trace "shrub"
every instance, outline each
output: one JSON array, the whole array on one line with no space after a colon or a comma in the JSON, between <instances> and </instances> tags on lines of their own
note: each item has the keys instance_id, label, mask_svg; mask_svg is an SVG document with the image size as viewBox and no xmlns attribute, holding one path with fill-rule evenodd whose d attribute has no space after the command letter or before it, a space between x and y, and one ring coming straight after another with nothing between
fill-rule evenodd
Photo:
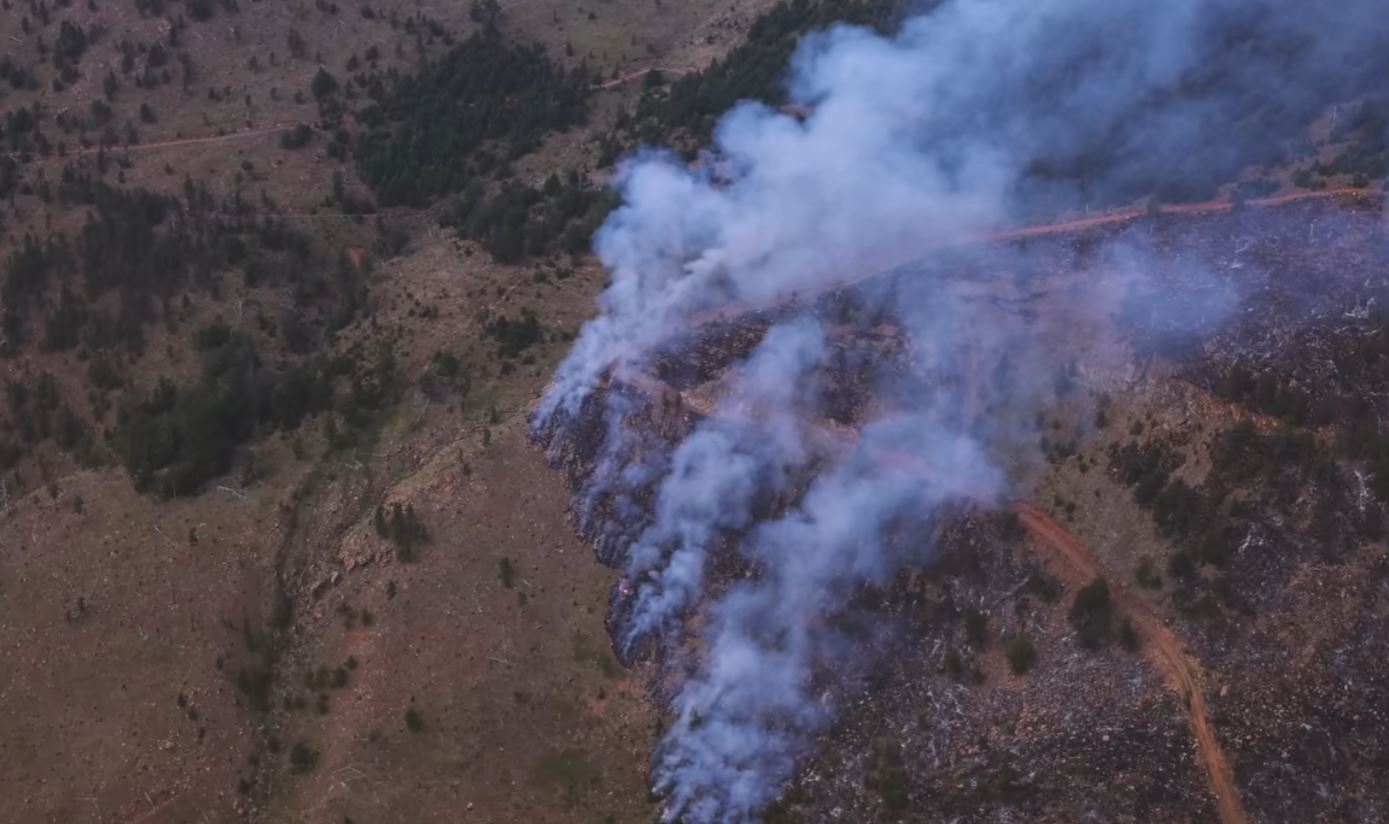
<instances>
[{"instance_id":1,"label":"shrub","mask_svg":"<svg viewBox=\"0 0 1389 824\"><path fill-rule=\"evenodd\" d=\"M335 77L320 66L311 82L311 90L315 98L320 100L329 96L337 92L339 85Z\"/></svg>"},{"instance_id":2,"label":"shrub","mask_svg":"<svg viewBox=\"0 0 1389 824\"><path fill-rule=\"evenodd\" d=\"M899 746L888 742L879 742L875 745L865 780L867 788L877 791L884 811L888 813L901 814L910 808L909 779Z\"/></svg>"},{"instance_id":3,"label":"shrub","mask_svg":"<svg viewBox=\"0 0 1389 824\"><path fill-rule=\"evenodd\" d=\"M289 759L292 773L305 774L310 772L315 768L317 761L317 754L302 741L294 744L290 750Z\"/></svg>"},{"instance_id":4,"label":"shrub","mask_svg":"<svg viewBox=\"0 0 1389 824\"><path fill-rule=\"evenodd\" d=\"M944 659L944 669L947 675L954 679L958 680L964 671L963 662L958 650L954 646L950 646L947 650Z\"/></svg>"},{"instance_id":5,"label":"shrub","mask_svg":"<svg viewBox=\"0 0 1389 824\"><path fill-rule=\"evenodd\" d=\"M1069 614L1069 619L1078 636L1081 645L1087 649L1096 649L1102 646L1108 641L1112 614L1112 605L1107 584L1103 578L1098 577L1077 593Z\"/></svg>"},{"instance_id":6,"label":"shrub","mask_svg":"<svg viewBox=\"0 0 1389 824\"><path fill-rule=\"evenodd\" d=\"M309 143L312 137L312 129L306 124L300 123L291 129L280 133L280 146L287 150L295 150L303 147Z\"/></svg>"},{"instance_id":7,"label":"shrub","mask_svg":"<svg viewBox=\"0 0 1389 824\"><path fill-rule=\"evenodd\" d=\"M424 525L416 514L412 504L407 504L403 507L397 502L392 505L391 514L385 525L385 533L397 547L397 557L404 562L413 561L415 548L428 540L428 534ZM377 531L381 531L380 521L377 521Z\"/></svg>"},{"instance_id":8,"label":"shrub","mask_svg":"<svg viewBox=\"0 0 1389 824\"><path fill-rule=\"evenodd\" d=\"M987 616L981 611L971 608L965 613L964 622L966 637L970 644L976 648L983 648L987 643Z\"/></svg>"},{"instance_id":9,"label":"shrub","mask_svg":"<svg viewBox=\"0 0 1389 824\"><path fill-rule=\"evenodd\" d=\"M1119 634L1119 640L1122 647L1129 652L1135 652L1141 647L1141 640L1131 623L1126 617L1121 624Z\"/></svg>"},{"instance_id":10,"label":"shrub","mask_svg":"<svg viewBox=\"0 0 1389 824\"><path fill-rule=\"evenodd\" d=\"M1031 670L1036 660L1036 650L1030 636L1025 633L1019 633L1010 640L1007 646L1006 653L1011 669L1015 674L1022 675Z\"/></svg>"},{"instance_id":11,"label":"shrub","mask_svg":"<svg viewBox=\"0 0 1389 824\"><path fill-rule=\"evenodd\" d=\"M504 557L498 560L498 576L499 580L504 587L508 589L513 588L516 576L516 572L513 563L509 558Z\"/></svg>"},{"instance_id":12,"label":"shrub","mask_svg":"<svg viewBox=\"0 0 1389 824\"><path fill-rule=\"evenodd\" d=\"M1155 567L1151 557L1144 556L1139 559L1135 573L1136 582L1145 589L1159 589L1162 585L1162 577Z\"/></svg>"},{"instance_id":13,"label":"shrub","mask_svg":"<svg viewBox=\"0 0 1389 824\"><path fill-rule=\"evenodd\" d=\"M513 358L540 341L542 337L542 327L533 311L524 309L520 321L513 321L503 316L495 320L486 327L486 333L499 343L498 354L504 358Z\"/></svg>"}]
</instances>

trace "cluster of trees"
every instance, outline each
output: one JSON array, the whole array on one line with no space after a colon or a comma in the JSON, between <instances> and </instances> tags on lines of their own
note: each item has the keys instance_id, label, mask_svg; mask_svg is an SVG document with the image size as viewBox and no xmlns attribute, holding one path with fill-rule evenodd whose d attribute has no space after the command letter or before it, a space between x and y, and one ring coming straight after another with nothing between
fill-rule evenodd
<instances>
[{"instance_id":1,"label":"cluster of trees","mask_svg":"<svg viewBox=\"0 0 1389 824\"><path fill-rule=\"evenodd\" d=\"M136 189L115 188L69 166L57 189L61 202L90 205L89 215L75 243L58 233L41 240L29 234L6 261L0 293L4 300L3 331L11 351L24 344L44 318L44 342L52 349L68 349L81 343L95 349L121 345L137 352L144 345L143 328L162 314L168 317L174 297L192 286L215 288L214 275L231 268L241 268L249 286L267 282L290 284L300 297L326 290L307 236L270 217L256 219L244 203L217 203L203 186L186 181L183 199ZM63 281L56 308L44 313L48 297L58 281ZM357 284L341 284L344 301L356 292ZM80 289L68 284L68 277L80 271Z\"/></svg>"},{"instance_id":2,"label":"cluster of trees","mask_svg":"<svg viewBox=\"0 0 1389 824\"><path fill-rule=\"evenodd\" d=\"M39 85L36 75L30 70L16 61L8 54L0 55L0 80L4 80L16 91L26 89L37 89Z\"/></svg>"},{"instance_id":3,"label":"cluster of trees","mask_svg":"<svg viewBox=\"0 0 1389 824\"><path fill-rule=\"evenodd\" d=\"M1160 534L1177 547L1167 561L1167 569L1179 584L1178 602L1189 604L1197 598L1203 581L1196 573L1200 563L1219 570L1226 566L1237 525L1225 500L1231 485L1227 483L1209 484L1205 494L1174 474L1184 461L1175 451L1155 442L1143 444L1132 442L1110 450L1110 467L1123 482L1134 487L1135 502L1152 513ZM1160 586L1160 578L1149 561L1139 570L1139 583L1145 586Z\"/></svg>"},{"instance_id":4,"label":"cluster of trees","mask_svg":"<svg viewBox=\"0 0 1389 824\"><path fill-rule=\"evenodd\" d=\"M280 134L280 147L289 150L296 150L304 147L312 140L313 131L306 123L300 123Z\"/></svg>"},{"instance_id":5,"label":"cluster of trees","mask_svg":"<svg viewBox=\"0 0 1389 824\"><path fill-rule=\"evenodd\" d=\"M865 771L865 786L878 796L885 818L900 816L911 808L910 777L898 744L893 741L876 741Z\"/></svg>"},{"instance_id":6,"label":"cluster of trees","mask_svg":"<svg viewBox=\"0 0 1389 824\"><path fill-rule=\"evenodd\" d=\"M1278 29L1277 14L1265 17L1231 18L1201 34L1190 45L1199 55L1191 70L1161 94L1134 101L1108 120L1112 126L1089 141L1058 147L1034 161L1035 181L1077 184L1092 195L1092 205L1131 201L1149 195L1162 202L1194 202L1213 198L1221 181L1231 180L1246 166L1272 166L1316 157L1317 147L1308 139L1307 130L1323 113L1326 102L1382 92L1382 77L1389 68L1389 53L1358 62L1351 69L1334 65L1334 61L1304 62L1306 46ZM1223 126L1216 138L1185 142L1152 165L1135 164L1124 154L1165 118L1203 109L1221 110ZM1342 173L1353 173L1367 158L1348 157ZM1066 71L1038 81L1043 91L1049 83L1065 83ZM1297 185L1325 184L1308 176ZM1036 100L1052 99L1046 94L1033 94ZM1364 169L1369 174L1379 167L1366 165Z\"/></svg>"},{"instance_id":7,"label":"cluster of trees","mask_svg":"<svg viewBox=\"0 0 1389 824\"><path fill-rule=\"evenodd\" d=\"M3 123L0 123L0 137L10 153L22 155L45 152L49 143L39 129L40 111L37 106L32 107L21 105L5 113Z\"/></svg>"},{"instance_id":8,"label":"cluster of trees","mask_svg":"<svg viewBox=\"0 0 1389 824\"><path fill-rule=\"evenodd\" d=\"M76 76L75 65L79 62L88 45L88 35L81 27L68 20L63 20L60 24L58 34L53 45L52 53L54 65L64 75L64 79L68 81L68 72L74 80Z\"/></svg>"},{"instance_id":9,"label":"cluster of trees","mask_svg":"<svg viewBox=\"0 0 1389 824\"><path fill-rule=\"evenodd\" d=\"M498 343L498 355L503 358L514 358L543 339L543 329L535 313L529 309L523 309L519 320L512 320L505 316L500 316L494 319L485 326L484 333Z\"/></svg>"},{"instance_id":10,"label":"cluster of trees","mask_svg":"<svg viewBox=\"0 0 1389 824\"><path fill-rule=\"evenodd\" d=\"M378 536L389 540L397 547L397 557L405 563L414 560L416 548L428 541L428 533L426 527L416 514L412 504L395 502L391 507L388 514L384 505L378 506L374 516L374 528Z\"/></svg>"},{"instance_id":11,"label":"cluster of trees","mask_svg":"<svg viewBox=\"0 0 1389 824\"><path fill-rule=\"evenodd\" d=\"M462 236L478 240L498 262L514 264L529 258L561 252L577 255L587 251L592 234L616 205L615 194L585 185L576 170L563 182L553 173L539 189L515 182L506 182L489 197L481 184L474 182L455 200L442 222L456 228Z\"/></svg>"},{"instance_id":12,"label":"cluster of trees","mask_svg":"<svg viewBox=\"0 0 1389 824\"><path fill-rule=\"evenodd\" d=\"M1325 478L1314 486L1324 499L1337 490L1336 458L1356 462L1369 469L1370 487L1380 502L1389 504L1389 436L1378 422L1382 416L1380 399L1389 383L1389 310L1377 299L1363 329L1357 334L1329 333L1317 328L1310 333L1331 335L1322 341L1332 368L1320 361L1316 372L1299 373L1299 380L1287 372L1268 368L1258 372L1238 362L1213 386L1217 394L1243 406L1278 418L1290 428L1264 435L1245 424L1233 428L1218 440L1213 455L1224 472L1238 481L1278 478L1282 466L1301 467L1297 477ZM1335 449L1295 427L1337 425ZM1362 535L1378 535L1379 507L1368 507L1373 522L1361 525ZM1319 510L1316 516L1320 531L1333 528L1335 519ZM1296 479L1272 484L1275 490L1289 494L1298 487Z\"/></svg>"},{"instance_id":13,"label":"cluster of trees","mask_svg":"<svg viewBox=\"0 0 1389 824\"><path fill-rule=\"evenodd\" d=\"M1289 96L1282 85L1265 81L1294 65L1299 47L1258 19L1206 32L1193 47L1208 55L1191 74L1176 81L1169 92L1139 100L1110 118L1111 128L1097 129L1092 140L1044 148L1029 160L1026 187L1044 196L1055 188L1085 191L1093 205L1127 201L1150 196L1161 202L1203 201L1216 196L1219 184L1249 165L1273 164L1310 155L1315 151L1304 131L1321 112L1322 101L1378 90L1378 79L1389 66L1389 57L1346 74L1318 66L1299 77L1300 94ZM691 156L706 144L717 119L739 100L759 100L774 105L785 102L784 80L788 59L802 33L840 21L891 29L903 4L892 0L784 0L755 22L744 44L703 71L690 73L661 88L664 80L655 72L635 113L618 121L617 132L602 139L602 166L638 143L674 142ZM1231 115L1220 139L1191 144L1150 166L1137 165L1127 150L1170 111L1194 106L1219 107ZM1383 177L1386 160L1381 147L1369 145L1345 154L1324 172L1354 174L1358 183ZM1067 83L1070 73L1063 71L1032 79L1037 87L1019 98L1019 107L1057 97L1050 84ZM1374 132L1378 110L1369 106L1347 119L1348 127Z\"/></svg>"},{"instance_id":14,"label":"cluster of trees","mask_svg":"<svg viewBox=\"0 0 1389 824\"><path fill-rule=\"evenodd\" d=\"M224 325L214 324L199 331L194 340L202 360L202 374L197 383L182 388L163 378L147 396L125 403L119 414L114 443L136 487L170 496L196 494L208 480L228 470L237 447L251 437L259 427L294 429L304 417L326 410L333 400L335 379L350 373L351 364L344 359L325 361L313 360L277 372L260 363L250 339Z\"/></svg>"},{"instance_id":15,"label":"cluster of trees","mask_svg":"<svg viewBox=\"0 0 1389 824\"><path fill-rule=\"evenodd\" d=\"M1310 535L1330 550L1352 535L1376 541L1383 533L1382 509L1372 501L1365 505L1358 504L1342 460L1369 465L1369 488L1381 504L1389 502L1389 441L1369 419L1357 421L1341 430L1337 444L1324 443L1311 433L1286 427L1265 434L1245 420L1220 434L1212 445L1212 486L1217 492L1237 485L1265 487L1260 501L1280 508L1292 518L1299 518L1304 503L1310 503L1307 528Z\"/></svg>"},{"instance_id":16,"label":"cluster of trees","mask_svg":"<svg viewBox=\"0 0 1389 824\"><path fill-rule=\"evenodd\" d=\"M1312 173L1324 176L1349 175L1353 186L1364 189L1373 182L1384 180L1389 173L1389 152L1381 145L1377 148L1371 148L1364 145L1357 145L1350 147L1331 161L1314 163L1311 169Z\"/></svg>"},{"instance_id":17,"label":"cluster of trees","mask_svg":"<svg viewBox=\"0 0 1389 824\"><path fill-rule=\"evenodd\" d=\"M1217 395L1236 404L1282 419L1293 425L1318 424L1327 422L1332 411L1329 405L1329 398L1324 396L1318 401L1306 390L1275 370L1267 369L1257 372L1242 362L1235 362L1213 388Z\"/></svg>"},{"instance_id":18,"label":"cluster of trees","mask_svg":"<svg viewBox=\"0 0 1389 824\"><path fill-rule=\"evenodd\" d=\"M1317 347L1327 351L1326 360L1255 367L1237 360L1209 384L1212 392L1229 401L1277 418L1293 426L1340 424L1350 424L1379 415L1376 398L1389 388L1389 295L1379 293L1371 303L1370 314L1357 334L1345 334L1322 324L1307 325L1299 333L1317 339Z\"/></svg>"},{"instance_id":19,"label":"cluster of trees","mask_svg":"<svg viewBox=\"0 0 1389 824\"><path fill-rule=\"evenodd\" d=\"M274 368L262 362L248 336L219 323L202 328L194 338L202 363L201 377L193 384L181 387L164 378L148 393L124 399L112 439L117 452L138 489L167 496L196 495L209 480L229 470L240 446L261 433L294 430L309 416L332 411L326 430L332 447L347 445L388 403L396 391L394 360L385 352L374 360L349 354L332 357L316 356ZM391 535L410 545L423 539L423 530L410 513L397 519ZM337 421L346 423L347 431L338 430Z\"/></svg>"},{"instance_id":20,"label":"cluster of trees","mask_svg":"<svg viewBox=\"0 0 1389 824\"><path fill-rule=\"evenodd\" d=\"M27 318L36 304L42 299L55 272L70 268L70 253L65 244L52 237L41 241L29 232L21 241L18 248L11 252L5 262L4 280L0 284L0 301L3 305L3 313L0 317L0 328L3 332L6 348L14 349L21 343Z\"/></svg>"},{"instance_id":21,"label":"cluster of trees","mask_svg":"<svg viewBox=\"0 0 1389 824\"><path fill-rule=\"evenodd\" d=\"M8 199L18 191L21 183L20 166L16 160L8 156L0 156L0 199Z\"/></svg>"},{"instance_id":22,"label":"cluster of trees","mask_svg":"<svg viewBox=\"0 0 1389 824\"><path fill-rule=\"evenodd\" d=\"M95 446L87 427L63 398L56 381L50 373L44 372L34 381L29 378L9 381L7 387L11 417L14 422L13 439L0 438L0 470L9 470L23 454L23 447L48 440L71 452L84 462L91 462L95 455Z\"/></svg>"},{"instance_id":23,"label":"cluster of trees","mask_svg":"<svg viewBox=\"0 0 1389 824\"><path fill-rule=\"evenodd\" d=\"M632 148L638 143L656 143L674 139L692 153L707 142L719 117L740 100L758 100L776 105L785 101L784 79L790 57L801 34L839 22L874 26L883 31L890 29L898 19L902 0L783 0L752 23L744 43L707 68L681 76L664 89L659 88L661 76L653 73L634 117L623 117L617 125L620 133L606 140L602 158L609 163L623 150Z\"/></svg>"},{"instance_id":24,"label":"cluster of trees","mask_svg":"<svg viewBox=\"0 0 1389 824\"><path fill-rule=\"evenodd\" d=\"M422 206L440 196L462 190L469 183L492 172L502 162L534 151L545 134L580 123L586 118L590 78L584 68L569 71L548 59L540 46L509 43L490 28L453 47L441 60L427 60L416 75L400 77L360 115L368 131L361 139L357 152L362 178L375 190L379 204ZM501 152L500 159L486 148L494 144Z\"/></svg>"},{"instance_id":25,"label":"cluster of trees","mask_svg":"<svg viewBox=\"0 0 1389 824\"><path fill-rule=\"evenodd\" d=\"M1069 621L1076 632L1080 644L1087 649L1098 649L1108 642L1111 632L1113 607L1107 582L1102 578L1097 578L1078 591L1068 614Z\"/></svg>"},{"instance_id":26,"label":"cluster of trees","mask_svg":"<svg viewBox=\"0 0 1389 824\"><path fill-rule=\"evenodd\" d=\"M1343 428L1334 447L1308 430L1286 426L1263 432L1248 418L1218 434L1211 442L1209 472L1199 488L1173 475L1183 461L1174 451L1155 443L1131 443L1110 449L1110 466L1120 480L1132 486L1136 502L1151 513L1159 532L1175 546L1165 569L1175 582L1174 601L1190 615L1208 620L1217 618L1226 609L1248 611L1249 603L1238 595L1225 573L1251 522L1267 519L1267 509L1311 539L1326 560L1334 560L1349 539L1379 540L1383 533L1382 503L1389 502L1389 438L1381 434L1369 418ZM1345 460L1369 465L1370 487L1380 502L1359 506ZM1150 559L1144 558L1137 571L1138 584L1148 588L1162 587L1162 577ZM1211 574L1198 574L1204 566Z\"/></svg>"}]
</instances>

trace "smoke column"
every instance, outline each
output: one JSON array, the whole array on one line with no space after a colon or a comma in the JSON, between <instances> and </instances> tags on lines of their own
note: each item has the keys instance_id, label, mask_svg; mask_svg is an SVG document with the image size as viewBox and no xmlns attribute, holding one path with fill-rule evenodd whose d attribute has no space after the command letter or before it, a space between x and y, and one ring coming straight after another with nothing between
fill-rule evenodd
<instances>
[{"instance_id":1,"label":"smoke column","mask_svg":"<svg viewBox=\"0 0 1389 824\"><path fill-rule=\"evenodd\" d=\"M807 373L823 358L824 340L820 330L808 321L773 329L745 363L718 410L677 447L659 490L654 523L631 545L626 572L631 580L641 580L650 569L660 570L640 585L633 616L622 642L626 648L650 631L667 628L700 595L707 552L722 534L746 528L757 499L785 488L790 470L807 460L801 423L806 418L815 391Z\"/></svg>"},{"instance_id":2,"label":"smoke column","mask_svg":"<svg viewBox=\"0 0 1389 824\"><path fill-rule=\"evenodd\" d=\"M905 20L893 37L845 26L804 37L788 69L787 97L809 115L799 118L757 103L742 103L722 118L710 153L693 167L654 149L627 160L617 181L624 200L594 241L613 280L537 408L537 429L569 426L581 415L601 414L608 440L577 505L606 557L626 563L637 604L617 640L622 649L649 635L679 643L682 616L695 609L703 614L698 665L674 697L675 720L655 757L655 782L667 799L667 816L693 822L746 821L777 796L811 736L834 716L825 681L844 644L824 622L863 584L884 581L905 563L923 560L930 546L895 539L905 520L922 527L955 501L997 499L1008 491L994 455L1024 440L1062 356L1048 349L1044 332L958 294L923 261L992 229L1070 208L1108 205L1155 192L1198 198L1204 187L1233 177L1244 163L1280 160L1321 106L1353 95L1387 65L1382 3L1362 0L1320 4L1287 0L948 0ZM599 386L638 378L656 349L697 315L726 307L755 307L897 266L896 288L878 297L909 335L914 375L874 375L897 406L867 426L786 511L758 524L756 501L783 488L812 451L804 424L816 401L811 374L827 355L821 333L804 319L776 326L728 383L718 409L665 459L626 423L630 401ZM718 594L705 592L708 553L729 540L756 573ZM1130 273L1154 264L1142 250L1115 256ZM649 513L628 493L655 489ZM1229 294L1216 283L1211 307L1225 307ZM1051 319L1054 324L1086 322L1084 306L1077 317ZM618 502L598 515L599 499Z\"/></svg>"}]
</instances>

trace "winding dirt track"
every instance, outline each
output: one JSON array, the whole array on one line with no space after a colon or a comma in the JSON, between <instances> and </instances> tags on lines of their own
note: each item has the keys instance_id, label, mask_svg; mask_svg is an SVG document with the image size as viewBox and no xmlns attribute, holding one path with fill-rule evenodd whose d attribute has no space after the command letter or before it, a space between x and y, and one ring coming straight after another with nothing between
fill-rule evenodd
<instances>
[{"instance_id":1,"label":"winding dirt track","mask_svg":"<svg viewBox=\"0 0 1389 824\"><path fill-rule=\"evenodd\" d=\"M1187 654L1179 638L1167 627L1148 602L1133 594L1117 576L1108 575L1091 553L1079 540L1039 507L1025 501L1014 501L1013 508L1033 540L1028 544L1043 554L1073 586L1083 586L1098 577L1107 580L1113 604L1127 617L1143 641L1147 655L1171 688L1182 695L1198 757L1207 774L1209 786L1215 797L1222 824L1247 824L1248 818L1235 785L1233 773L1211 725L1200 683L1200 665ZM647 396L657 408L683 410L705 416L730 415L705 394L680 391L649 375L638 373L623 382ZM927 463L911 455L883 451L876 456L886 465L910 474L921 475L936 483L954 487L960 479L944 478ZM831 455L848 451L858 434L846 428L822 425L809 427L809 440ZM993 506L988 490L956 486L957 495L985 506ZM745 423L755 423L755 416L737 415Z\"/></svg>"},{"instance_id":2,"label":"winding dirt track","mask_svg":"<svg viewBox=\"0 0 1389 824\"><path fill-rule=\"evenodd\" d=\"M1070 569L1076 578L1082 581L1104 576L1109 584L1112 600L1129 618L1142 639L1152 661L1163 674L1171 687L1183 695L1187 707L1189 724L1201 762L1207 771L1210 787L1216 798L1222 824L1246 824L1248 818L1235 785L1232 771L1209 721L1203 693L1199 681L1199 667L1186 653L1180 641L1154 612L1147 602L1135 596L1119 581L1103 574L1099 565L1084 545L1043 511L1029 503L1019 501L1013 506L1038 548L1054 560Z\"/></svg>"},{"instance_id":3,"label":"winding dirt track","mask_svg":"<svg viewBox=\"0 0 1389 824\"><path fill-rule=\"evenodd\" d=\"M1150 209L1134 207L1092 216L994 231L960 241L943 243L938 248L943 249L964 245L997 243L1070 233L1108 226L1116 226L1146 216ZM882 268L862 272L762 304L735 304L695 314L686 323L687 328L696 328L711 323L730 320L748 312L763 311L798 302L806 302L882 275ZM1246 206L1259 208L1278 206L1300 201L1338 197L1384 198L1386 192L1376 189L1337 188L1318 191L1297 191L1244 201ZM1213 200L1199 203L1160 205L1157 210L1161 215L1186 215L1211 214L1230 211L1235 207L1230 200Z\"/></svg>"}]
</instances>

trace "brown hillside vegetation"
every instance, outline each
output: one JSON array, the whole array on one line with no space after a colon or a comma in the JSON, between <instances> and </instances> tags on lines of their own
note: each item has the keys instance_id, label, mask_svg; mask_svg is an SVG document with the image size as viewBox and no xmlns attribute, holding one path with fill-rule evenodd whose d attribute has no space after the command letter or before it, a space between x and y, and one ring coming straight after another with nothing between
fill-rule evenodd
<instances>
[{"instance_id":1,"label":"brown hillside vegetation","mask_svg":"<svg viewBox=\"0 0 1389 824\"><path fill-rule=\"evenodd\" d=\"M432 216L352 217L334 200L334 172L344 172L350 196L370 195L315 127L306 149L283 149L282 135L321 116L309 86L319 65L345 80L349 60L405 71L448 48L430 23L460 39L478 28L466 3L242 3L237 13L213 1L209 20L196 20L191 3L45 3L46 24L27 1L0 11L0 52L38 76L39 88L0 88L0 111L39 105L52 150L5 146L34 186L6 196L0 260L30 231L79 231L83 209L40 196L39 181L57 182L67 164L102 165L108 184L180 195L189 179L220 200L241 193L304 232L330 272L343 249L369 271L371 319L353 321L338 332L338 352L390 345L401 394L348 439L327 416L256 438L235 470L212 479L198 496L168 500L136 491L100 432L115 428L121 388L104 404L87 404L86 376L93 357L115 363L125 385L148 391L160 374L190 381L199 369L191 332L218 320L247 331L267 364L294 362L282 338L261 331L291 312L310 322L316 309L232 271L215 289L191 288L174 297L171 318L146 329L141 349L26 347L0 361L0 442L16 443L11 394L47 373L93 440L92 457L79 459L41 439L0 477L0 637L7 665L0 681L0 784L13 822L394 821L648 821L646 778L652 719L639 684L610 654L600 615L612 577L572 535L563 487L526 442L524 410L592 300L597 277L539 280L529 267L497 266L474 244L433 228ZM558 59L587 60L599 77L670 61L699 66L735 43L760 4L599 4L590 14L556 2L509 4L501 23L509 36L543 42ZM552 332L520 362L499 360L485 329L491 318L524 308L539 308ZM56 88L51 48L64 21L90 32L75 80ZM60 113L83 115L107 98L116 139L107 143L97 128L60 137L52 119ZM378 506L389 523L399 503L428 533L409 546L373 527ZM535 182L591 149L562 134L542 155ZM135 83L155 42L168 54L150 88ZM411 237L405 248L384 248L377 238L399 225ZM121 71L123 43L135 52L135 72ZM290 31L303 38L302 55L291 55ZM118 80L114 95L102 92L108 69ZM452 352L459 366L442 368L439 352ZM598 130L613 105L599 98Z\"/></svg>"},{"instance_id":2,"label":"brown hillside vegetation","mask_svg":"<svg viewBox=\"0 0 1389 824\"><path fill-rule=\"evenodd\" d=\"M655 143L695 157L724 109L749 96L780 105L777 68L802 32L841 19L885 25L904 5L896 0L467 0L0 0L0 793L4 823L650 822L662 813L651 787L652 750L671 720L657 661L619 662L610 636L618 577L576 533L570 490L533 441L527 416L608 282L589 240L617 201L607 187L625 153ZM1159 241L1217 248L1233 237L1252 241L1259 309L1199 353L1170 354L1139 332L1124 340L1122 365L1086 359L1093 340L1072 329L1079 399L1059 404L1047 464L1020 477L1021 519L967 505L942 531L940 559L863 596L891 631L860 639L877 663L840 723L826 731L768 820L978 819L1239 820L1275 820L1285 807L1312 821L1316 790L1345 775L1344 817L1375 810L1383 691L1365 662L1382 659L1383 539L1376 522L1389 473L1389 443L1353 423L1378 416L1389 335L1359 276L1379 258L1378 189L1302 158L1297 169L1248 169L1213 202L1134 206L1004 230L982 239L1048 248L1047 295L1063 294L1095 239L1158 226ZM729 358L755 341L780 306L697 317L664 359L711 373L678 390L652 371L642 423L667 438L712 411ZM1113 581L1116 625L1127 616L1146 650L1080 650L1066 610L1095 576ZM1331 283L1324 323L1296 326L1292 269ZM893 331L845 328L839 341L890 359ZM833 302L879 273L845 272L840 283L799 303ZM1306 785L1284 780L1285 742L1310 755ZM1263 347L1291 342L1325 355L1272 364ZM817 443L831 456L855 435L839 421ZM1126 376L1112 398L1100 399L1103 369ZM1333 166L1350 137L1317 147ZM1290 661L1312 674L1290 686ZM1114 422L1091 426L1101 403Z\"/></svg>"}]
</instances>

